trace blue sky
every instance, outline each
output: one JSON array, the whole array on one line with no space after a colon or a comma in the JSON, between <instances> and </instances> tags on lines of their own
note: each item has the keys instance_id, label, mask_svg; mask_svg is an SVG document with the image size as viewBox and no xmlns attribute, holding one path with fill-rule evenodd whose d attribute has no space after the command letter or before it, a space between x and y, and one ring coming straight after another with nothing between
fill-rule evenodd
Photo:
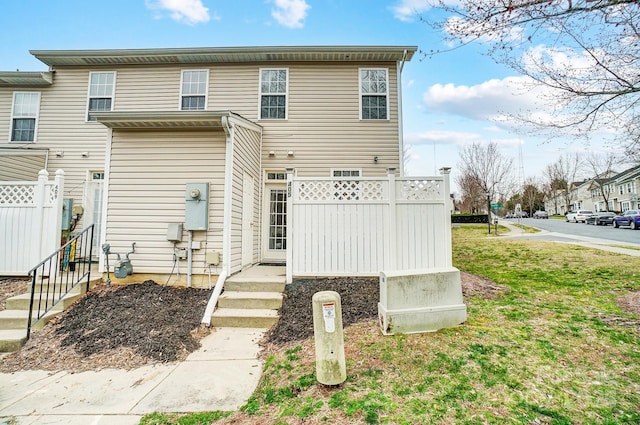
<instances>
[{"instance_id":1,"label":"blue sky","mask_svg":"<svg viewBox=\"0 0 640 425\"><path fill-rule=\"evenodd\" d=\"M47 68L29 54L29 50L188 47L304 45L414 45L423 50L440 49L444 47L440 34L421 21L415 13L430 14L426 0L122 0L97 1L76 0L6 0L0 15L0 71L39 71ZM454 175L458 166L460 148L472 142L497 142L504 155L514 158L514 177L523 169L524 176L541 176L542 168L563 153L577 148L561 140L549 144L519 133L511 123L491 121L505 112L513 112L532 105L532 92L516 95L520 77L481 54L481 45L470 46L429 59L416 54L403 70L403 106L405 143L410 146L411 158L406 168L409 175L431 175L442 166L452 167ZM518 161L521 148L523 161Z\"/></svg>"}]
</instances>

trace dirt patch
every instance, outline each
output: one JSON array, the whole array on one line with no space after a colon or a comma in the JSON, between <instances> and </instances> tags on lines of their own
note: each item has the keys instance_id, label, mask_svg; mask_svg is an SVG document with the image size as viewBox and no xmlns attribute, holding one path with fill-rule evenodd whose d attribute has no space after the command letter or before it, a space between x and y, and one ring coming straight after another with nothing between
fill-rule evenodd
<instances>
[{"instance_id":1,"label":"dirt patch","mask_svg":"<svg viewBox=\"0 0 640 425\"><path fill-rule=\"evenodd\" d=\"M22 278L0 278L0 311L6 310L6 300L11 297L26 293L30 291L30 280Z\"/></svg>"},{"instance_id":2,"label":"dirt patch","mask_svg":"<svg viewBox=\"0 0 640 425\"><path fill-rule=\"evenodd\" d=\"M463 296L467 299L472 297L476 297L484 299L493 299L510 290L508 287L498 285L489 279L479 276L464 272L461 272L461 280Z\"/></svg>"},{"instance_id":3,"label":"dirt patch","mask_svg":"<svg viewBox=\"0 0 640 425\"><path fill-rule=\"evenodd\" d=\"M618 298L617 303L626 311L640 318L640 291L637 292L631 292L625 295Z\"/></svg>"}]
</instances>

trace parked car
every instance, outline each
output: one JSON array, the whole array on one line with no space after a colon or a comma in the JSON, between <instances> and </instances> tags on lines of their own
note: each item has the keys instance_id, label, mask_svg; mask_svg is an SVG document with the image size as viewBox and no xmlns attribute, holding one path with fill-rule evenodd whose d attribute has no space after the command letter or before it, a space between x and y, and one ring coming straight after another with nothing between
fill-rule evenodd
<instances>
[{"instance_id":1,"label":"parked car","mask_svg":"<svg viewBox=\"0 0 640 425\"><path fill-rule=\"evenodd\" d=\"M633 231L640 228L640 210L628 210L622 214L615 217L612 225L616 228L620 226L629 226Z\"/></svg>"},{"instance_id":2,"label":"parked car","mask_svg":"<svg viewBox=\"0 0 640 425\"><path fill-rule=\"evenodd\" d=\"M601 225L606 225L613 224L614 218L616 214L612 212L607 212L603 211L601 212L597 212L593 214L588 216L585 221L586 224Z\"/></svg>"},{"instance_id":3,"label":"parked car","mask_svg":"<svg viewBox=\"0 0 640 425\"><path fill-rule=\"evenodd\" d=\"M590 215L593 214L593 210L578 210L574 211L571 211L567 213L566 217L566 221L569 222L575 222L573 223L581 222L585 222L586 218Z\"/></svg>"},{"instance_id":4,"label":"parked car","mask_svg":"<svg viewBox=\"0 0 640 425\"><path fill-rule=\"evenodd\" d=\"M534 212L533 217L535 219L547 219L549 218L549 214L545 211L543 211L539 210L539 211Z\"/></svg>"}]
</instances>

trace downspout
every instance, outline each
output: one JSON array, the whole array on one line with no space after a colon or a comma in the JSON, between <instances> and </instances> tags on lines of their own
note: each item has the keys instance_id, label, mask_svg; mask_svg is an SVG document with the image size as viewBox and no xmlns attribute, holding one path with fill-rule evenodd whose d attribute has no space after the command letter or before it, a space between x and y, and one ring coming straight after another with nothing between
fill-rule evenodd
<instances>
[{"instance_id":1,"label":"downspout","mask_svg":"<svg viewBox=\"0 0 640 425\"><path fill-rule=\"evenodd\" d=\"M208 327L211 325L211 319L219 297L223 289L225 281L230 272L230 267L231 237L230 233L231 215L231 207L232 195L231 197L233 170L233 148L234 126L228 122L228 116L221 116L221 123L226 135L225 172L223 216L223 231L222 268L217 280L201 321L202 324Z\"/></svg>"},{"instance_id":2,"label":"downspout","mask_svg":"<svg viewBox=\"0 0 640 425\"><path fill-rule=\"evenodd\" d=\"M405 49L403 53L403 57L401 61L397 64L397 76L398 98L398 126L399 136L400 176L404 177L405 172L404 155L403 127L402 100L402 86L401 75L408 53L409 52Z\"/></svg>"},{"instance_id":3,"label":"downspout","mask_svg":"<svg viewBox=\"0 0 640 425\"><path fill-rule=\"evenodd\" d=\"M100 273L104 273L105 270L104 265L104 255L102 255L101 242L106 241L108 208L110 177L110 169L112 148L113 128L107 128L107 134L105 158L104 169L105 174L104 179L102 197L102 207L101 218L100 235L95 235L94 232L94 237L99 237L97 245L99 254L99 262L98 269Z\"/></svg>"}]
</instances>

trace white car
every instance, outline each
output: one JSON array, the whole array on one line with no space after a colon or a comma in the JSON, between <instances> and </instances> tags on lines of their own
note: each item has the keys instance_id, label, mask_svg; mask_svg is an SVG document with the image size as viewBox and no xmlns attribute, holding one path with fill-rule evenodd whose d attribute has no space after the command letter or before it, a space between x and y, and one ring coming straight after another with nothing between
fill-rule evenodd
<instances>
[{"instance_id":1,"label":"white car","mask_svg":"<svg viewBox=\"0 0 640 425\"><path fill-rule=\"evenodd\" d=\"M571 211L567 213L566 217L566 221L569 222L575 222L573 223L581 222L585 222L587 217L593 214L593 210L577 210L575 211Z\"/></svg>"}]
</instances>

